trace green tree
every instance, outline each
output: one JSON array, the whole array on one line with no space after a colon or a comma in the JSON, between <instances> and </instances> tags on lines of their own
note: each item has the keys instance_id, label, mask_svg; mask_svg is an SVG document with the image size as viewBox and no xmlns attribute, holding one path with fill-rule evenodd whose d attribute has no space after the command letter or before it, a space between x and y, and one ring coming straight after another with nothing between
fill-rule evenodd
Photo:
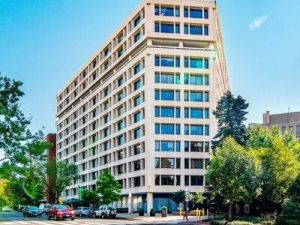
<instances>
[{"instance_id":1,"label":"green tree","mask_svg":"<svg viewBox=\"0 0 300 225\"><path fill-rule=\"evenodd\" d=\"M40 172L37 170L41 168L40 164L44 159L44 151L48 148L49 144L43 140L43 133L40 131L36 133L32 133L28 128L30 122L23 114L19 106L19 101L24 94L21 90L22 83L0 75L0 150L4 153L4 157L0 159L1 164L0 169L0 177L8 179L12 185L17 181L23 182L21 185L26 193L32 198L37 200L38 196L41 195L42 189L37 186L42 187L43 184L37 176Z\"/></svg>"},{"instance_id":2,"label":"green tree","mask_svg":"<svg viewBox=\"0 0 300 225\"><path fill-rule=\"evenodd\" d=\"M199 192L201 191L197 192L192 194L191 193L189 199L192 203L197 204L202 204L205 199L204 194L203 196L203 192Z\"/></svg>"},{"instance_id":3,"label":"green tree","mask_svg":"<svg viewBox=\"0 0 300 225\"><path fill-rule=\"evenodd\" d=\"M246 120L246 115L248 114L247 109L249 105L246 100L239 96L235 98L229 90L220 100L215 111L213 111L213 114L216 118L218 122L218 129L217 133L212 142L212 149L214 150L221 145L222 142L225 138L230 136L235 139L236 142L245 147L247 136L247 131L246 127L244 123Z\"/></svg>"},{"instance_id":4,"label":"green tree","mask_svg":"<svg viewBox=\"0 0 300 225\"><path fill-rule=\"evenodd\" d=\"M58 200L63 190L67 187L71 185L74 179L78 179L78 170L75 164L68 164L62 161L56 163L55 171L56 181L55 187L56 193L56 200L58 203Z\"/></svg>"},{"instance_id":5,"label":"green tree","mask_svg":"<svg viewBox=\"0 0 300 225\"><path fill-rule=\"evenodd\" d=\"M172 200L178 204L181 203L185 202L185 192L184 190L180 190L178 191L173 193L172 196Z\"/></svg>"},{"instance_id":6,"label":"green tree","mask_svg":"<svg viewBox=\"0 0 300 225\"><path fill-rule=\"evenodd\" d=\"M228 215L230 222L232 218L232 204L235 202L248 200L255 196L257 192L258 184L256 175L258 170L258 166L255 161L245 149L241 146L232 138L226 138L223 142L221 147L218 148L214 156L212 156L209 167L208 165L207 178L212 186L211 189L214 195L221 195L229 206Z\"/></svg>"},{"instance_id":7,"label":"green tree","mask_svg":"<svg viewBox=\"0 0 300 225\"><path fill-rule=\"evenodd\" d=\"M97 192L93 191L85 190L83 190L81 194L82 205L83 204L85 206L90 206L92 204L94 206L99 205L100 201L100 198Z\"/></svg>"},{"instance_id":8,"label":"green tree","mask_svg":"<svg viewBox=\"0 0 300 225\"><path fill-rule=\"evenodd\" d=\"M104 172L99 176L97 181L96 183L97 189L97 193L101 194L100 195L100 200L101 204L109 204L115 201L119 200L121 191L121 187L117 180L116 180L114 176L112 176L109 170L104 170Z\"/></svg>"},{"instance_id":9,"label":"green tree","mask_svg":"<svg viewBox=\"0 0 300 225\"><path fill-rule=\"evenodd\" d=\"M299 162L295 153L295 145L298 143L288 133L281 135L277 127L272 129L257 127L248 129L249 139L247 144L251 155L255 155L261 162L261 172L259 177L262 191L260 199L263 202L269 201L275 203L281 204L283 203L288 191L295 182L299 174Z\"/></svg>"}]
</instances>

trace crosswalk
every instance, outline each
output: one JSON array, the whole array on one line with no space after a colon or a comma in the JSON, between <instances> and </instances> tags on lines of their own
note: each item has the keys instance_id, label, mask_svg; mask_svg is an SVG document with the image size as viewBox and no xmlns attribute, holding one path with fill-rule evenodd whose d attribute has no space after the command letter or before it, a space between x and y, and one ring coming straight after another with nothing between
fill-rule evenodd
<instances>
[{"instance_id":1,"label":"crosswalk","mask_svg":"<svg viewBox=\"0 0 300 225\"><path fill-rule=\"evenodd\" d=\"M86 221L81 220L77 220L71 221L72 220L57 221L53 220L49 221L35 221L31 220L29 221L12 221L0 222L0 225L54 225L52 224L59 225L99 225L106 224L102 222L104 221L98 220L84 220ZM120 224L121 225L122 223L116 222L116 224ZM123 224L127 224L125 223L123 221Z\"/></svg>"}]
</instances>

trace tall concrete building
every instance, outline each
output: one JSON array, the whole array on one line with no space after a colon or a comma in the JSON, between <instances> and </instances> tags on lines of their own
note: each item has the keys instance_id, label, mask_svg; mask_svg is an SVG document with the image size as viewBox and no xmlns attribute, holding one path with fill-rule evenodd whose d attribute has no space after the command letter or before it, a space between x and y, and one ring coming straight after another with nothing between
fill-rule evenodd
<instances>
[{"instance_id":1,"label":"tall concrete building","mask_svg":"<svg viewBox=\"0 0 300 225\"><path fill-rule=\"evenodd\" d=\"M122 198L116 203L118 208L128 208L129 213L143 207L148 213L152 207L157 211L164 205L170 210L176 209L176 205L170 198L172 193L182 189L194 192L201 190L205 187L205 170L210 158L210 142L216 132L216 121L212 114L220 98L229 88L226 63L218 13L215 0L144 0L123 24L65 86L57 95L57 159L78 165L80 178L63 192L64 199L77 198L79 187L95 190L97 176L105 169L109 169L122 186Z\"/></svg>"}]
</instances>

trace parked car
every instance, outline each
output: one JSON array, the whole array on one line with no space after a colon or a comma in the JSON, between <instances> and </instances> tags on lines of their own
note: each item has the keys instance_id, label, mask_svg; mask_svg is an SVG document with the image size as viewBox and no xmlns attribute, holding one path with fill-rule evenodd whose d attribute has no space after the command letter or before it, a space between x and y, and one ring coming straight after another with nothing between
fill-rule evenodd
<instances>
[{"instance_id":1,"label":"parked car","mask_svg":"<svg viewBox=\"0 0 300 225\"><path fill-rule=\"evenodd\" d=\"M76 216L81 216L79 217L86 216L91 216L93 215L93 211L88 207L78 207L75 211Z\"/></svg>"},{"instance_id":2,"label":"parked car","mask_svg":"<svg viewBox=\"0 0 300 225\"><path fill-rule=\"evenodd\" d=\"M25 206L23 210L23 216L26 217L34 217L41 216L39 208L35 206Z\"/></svg>"},{"instance_id":3,"label":"parked car","mask_svg":"<svg viewBox=\"0 0 300 225\"><path fill-rule=\"evenodd\" d=\"M103 205L104 206L100 206L96 211L95 209L95 217L101 217L102 219L110 217L111 218L116 218L117 214L117 212L116 208L111 206Z\"/></svg>"},{"instance_id":4,"label":"parked car","mask_svg":"<svg viewBox=\"0 0 300 225\"><path fill-rule=\"evenodd\" d=\"M39 207L40 213L42 214L45 213L43 214L48 214L48 212L51 207L51 205L49 204L41 204Z\"/></svg>"},{"instance_id":5,"label":"parked car","mask_svg":"<svg viewBox=\"0 0 300 225\"><path fill-rule=\"evenodd\" d=\"M57 220L59 219L63 219L70 218L72 220L76 219L75 218L75 211L73 209L66 205L58 204L54 204L56 205L52 205L48 212L48 219L49 221L52 217L53 218Z\"/></svg>"},{"instance_id":6,"label":"parked car","mask_svg":"<svg viewBox=\"0 0 300 225\"><path fill-rule=\"evenodd\" d=\"M3 212L12 212L13 210L13 209L7 206L4 206L2 209Z\"/></svg>"}]
</instances>

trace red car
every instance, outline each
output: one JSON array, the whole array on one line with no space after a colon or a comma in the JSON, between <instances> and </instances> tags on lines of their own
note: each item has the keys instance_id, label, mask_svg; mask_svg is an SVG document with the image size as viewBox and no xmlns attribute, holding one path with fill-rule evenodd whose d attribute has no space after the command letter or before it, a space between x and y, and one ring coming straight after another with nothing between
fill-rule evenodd
<instances>
[{"instance_id":1,"label":"red car","mask_svg":"<svg viewBox=\"0 0 300 225\"><path fill-rule=\"evenodd\" d=\"M72 220L76 219L75 218L75 211L67 205L55 204L56 205L52 205L48 212L48 219L51 220L49 219L53 218L57 220L59 219L63 219L70 218Z\"/></svg>"}]
</instances>

